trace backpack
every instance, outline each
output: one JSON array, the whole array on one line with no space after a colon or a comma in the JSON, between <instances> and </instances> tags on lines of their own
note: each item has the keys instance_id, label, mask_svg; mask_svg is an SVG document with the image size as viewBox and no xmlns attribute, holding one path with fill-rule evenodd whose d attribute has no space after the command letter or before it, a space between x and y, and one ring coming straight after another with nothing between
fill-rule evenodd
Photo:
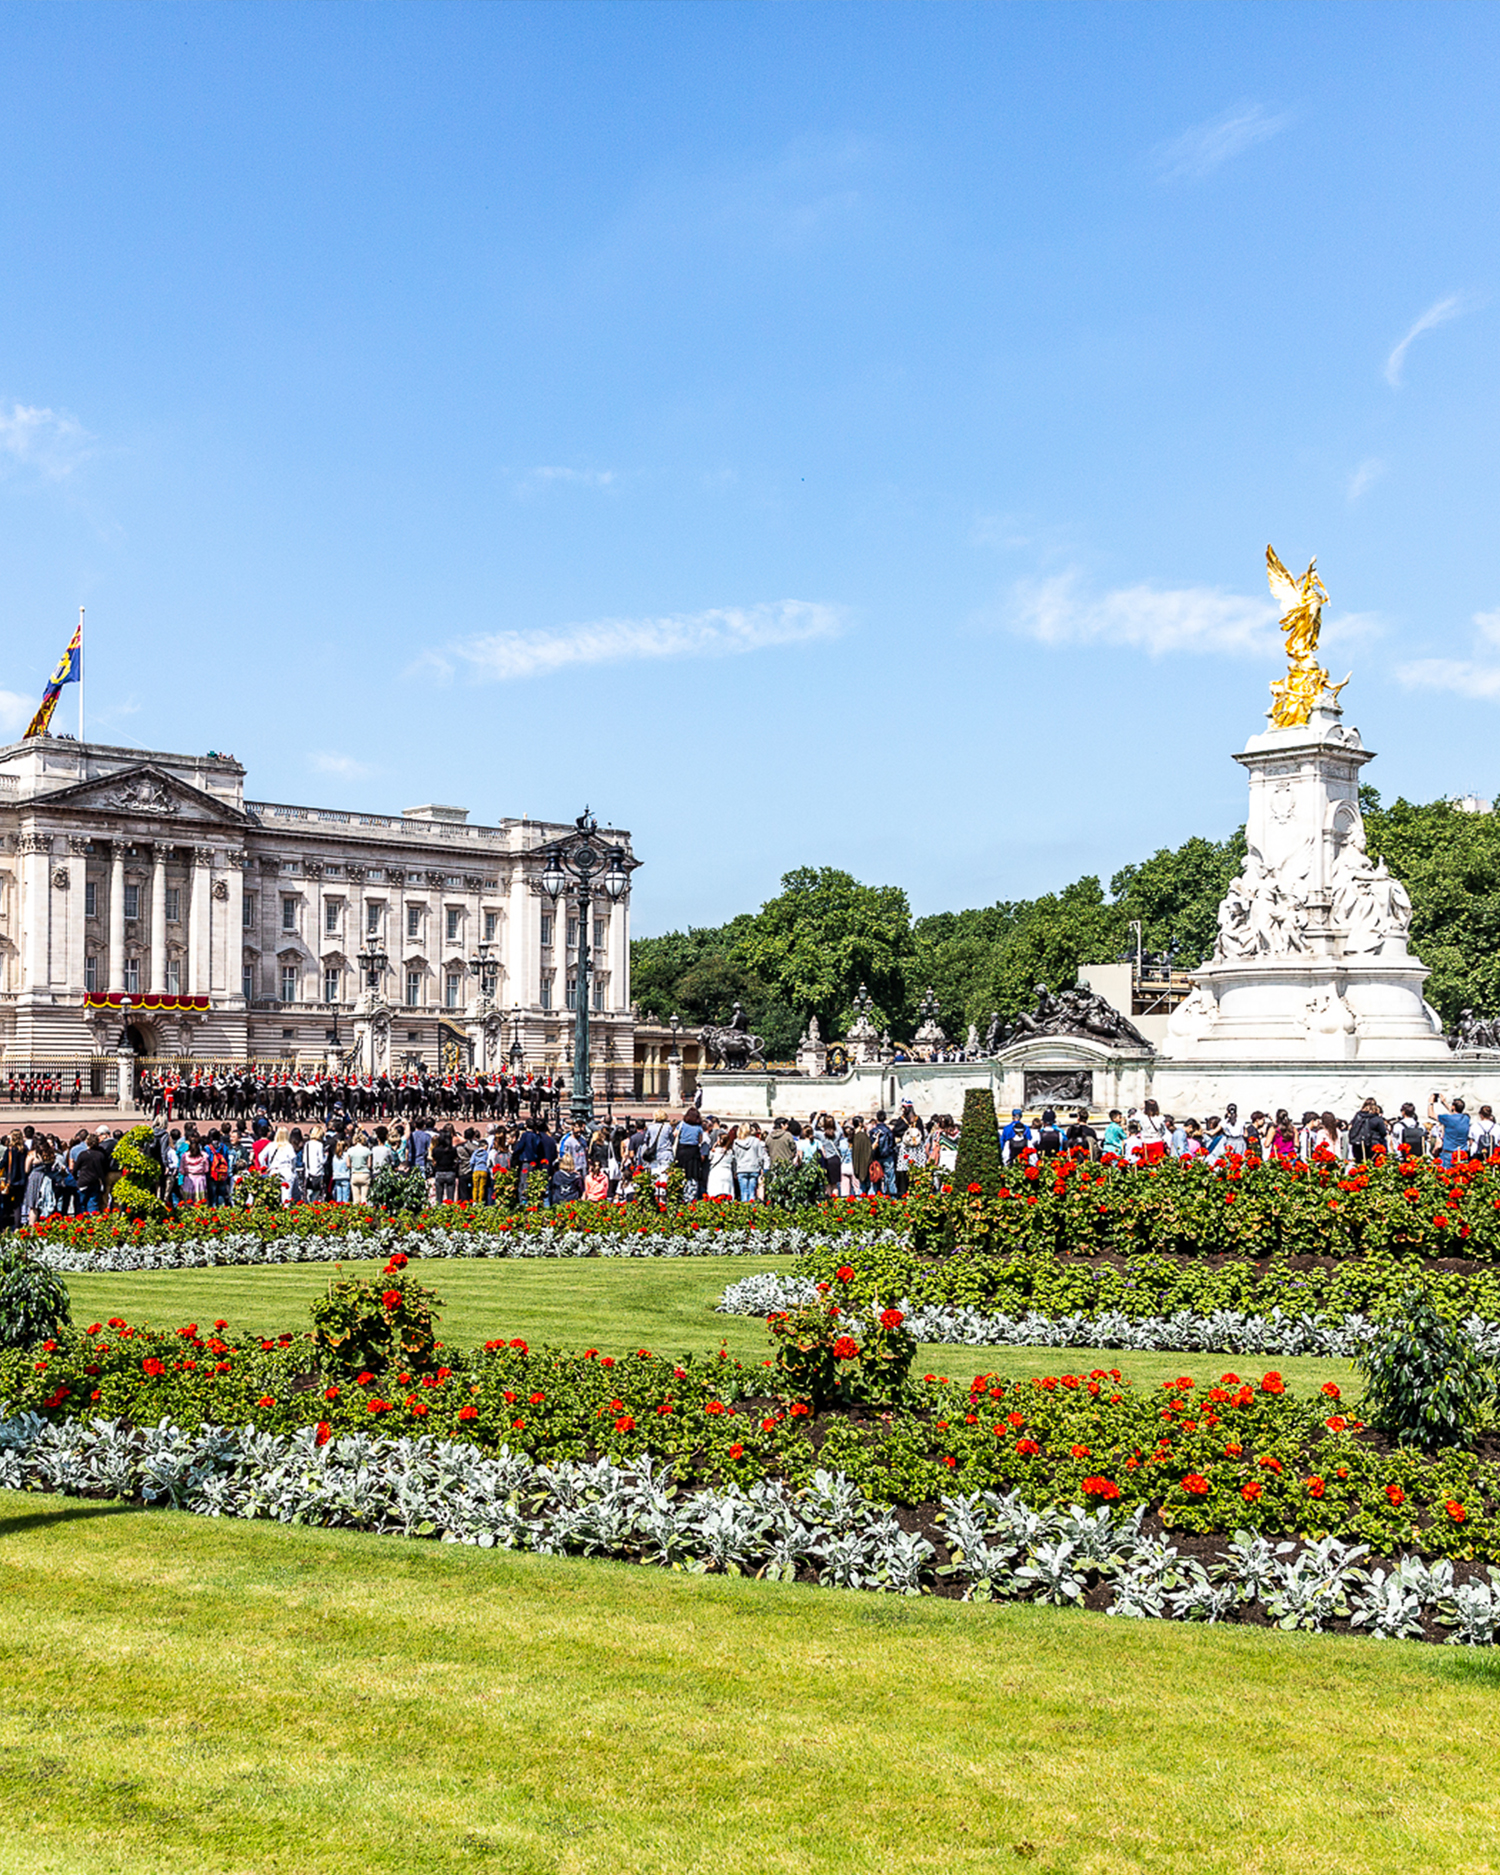
<instances>
[{"instance_id":1,"label":"backpack","mask_svg":"<svg viewBox=\"0 0 1500 1875\"><path fill-rule=\"evenodd\" d=\"M210 1149L208 1164L208 1177L211 1182L223 1182L231 1176L229 1162L221 1146L216 1144Z\"/></svg>"}]
</instances>

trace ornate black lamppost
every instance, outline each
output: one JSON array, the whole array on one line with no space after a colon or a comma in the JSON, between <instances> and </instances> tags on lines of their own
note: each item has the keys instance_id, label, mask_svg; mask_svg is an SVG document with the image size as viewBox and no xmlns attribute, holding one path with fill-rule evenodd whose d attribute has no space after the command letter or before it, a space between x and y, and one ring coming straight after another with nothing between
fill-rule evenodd
<instances>
[{"instance_id":1,"label":"ornate black lamppost","mask_svg":"<svg viewBox=\"0 0 1500 1875\"><path fill-rule=\"evenodd\" d=\"M381 981L388 968L389 961L386 952L376 943L372 942L368 949L361 951L357 957L357 961L364 975L367 990L374 992L378 990Z\"/></svg>"},{"instance_id":2,"label":"ornate black lamppost","mask_svg":"<svg viewBox=\"0 0 1500 1875\"><path fill-rule=\"evenodd\" d=\"M593 1111L589 1041L589 1012L591 916L595 892L602 891L612 902L622 899L628 887L630 873L638 863L620 845L601 842L597 824L586 807L575 823L577 831L540 849L543 890L556 902L567 890L576 913L578 930L571 1119L574 1128L591 1128Z\"/></svg>"}]
</instances>

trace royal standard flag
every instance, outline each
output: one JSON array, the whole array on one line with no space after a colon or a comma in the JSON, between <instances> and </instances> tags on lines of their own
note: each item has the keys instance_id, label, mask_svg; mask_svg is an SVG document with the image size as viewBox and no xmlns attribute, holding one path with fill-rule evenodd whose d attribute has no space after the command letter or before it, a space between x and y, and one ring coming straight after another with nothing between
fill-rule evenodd
<instances>
[{"instance_id":1,"label":"royal standard flag","mask_svg":"<svg viewBox=\"0 0 1500 1875\"><path fill-rule=\"evenodd\" d=\"M63 686L72 682L82 682L82 619L72 638L62 655L45 690L39 707L25 733L25 738L48 735L51 718Z\"/></svg>"}]
</instances>

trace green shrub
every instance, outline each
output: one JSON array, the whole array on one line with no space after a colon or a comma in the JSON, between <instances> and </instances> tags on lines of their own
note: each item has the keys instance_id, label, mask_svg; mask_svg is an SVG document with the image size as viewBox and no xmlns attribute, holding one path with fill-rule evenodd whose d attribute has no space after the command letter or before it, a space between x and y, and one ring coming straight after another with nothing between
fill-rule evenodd
<instances>
[{"instance_id":1,"label":"green shrub","mask_svg":"<svg viewBox=\"0 0 1500 1875\"><path fill-rule=\"evenodd\" d=\"M435 1364L435 1310L442 1300L406 1273L409 1258L397 1251L375 1279L330 1277L326 1296L312 1302L313 1342L324 1375L356 1378L361 1372L379 1376L389 1371L431 1372Z\"/></svg>"},{"instance_id":2,"label":"green shrub","mask_svg":"<svg viewBox=\"0 0 1500 1875\"><path fill-rule=\"evenodd\" d=\"M1403 1444L1431 1452L1447 1447L1468 1445L1496 1395L1494 1374L1467 1333L1456 1324L1442 1319L1428 1294L1413 1289L1404 1297L1397 1317L1355 1357L1366 1382L1364 1409L1370 1423Z\"/></svg>"},{"instance_id":3,"label":"green shrub","mask_svg":"<svg viewBox=\"0 0 1500 1875\"><path fill-rule=\"evenodd\" d=\"M851 1313L847 1305L826 1298L791 1311L773 1313L767 1320L780 1392L791 1401L807 1401L815 1413L828 1405L860 1403L887 1406L897 1403L917 1347L898 1309L876 1305L866 1318ZM848 1295L835 1283L836 1293Z\"/></svg>"},{"instance_id":4,"label":"green shrub","mask_svg":"<svg viewBox=\"0 0 1500 1875\"><path fill-rule=\"evenodd\" d=\"M151 1125L140 1125L129 1130L115 1145L111 1161L122 1173L111 1188L110 1198L113 1208L133 1218L150 1219L165 1218L169 1208L158 1194L162 1176L160 1159L147 1149L154 1139Z\"/></svg>"},{"instance_id":5,"label":"green shrub","mask_svg":"<svg viewBox=\"0 0 1500 1875\"><path fill-rule=\"evenodd\" d=\"M391 1160L376 1172L370 1187L369 1200L373 1206L391 1213L419 1213L425 1209L428 1201L426 1175L416 1168L403 1168Z\"/></svg>"},{"instance_id":6,"label":"green shrub","mask_svg":"<svg viewBox=\"0 0 1500 1875\"><path fill-rule=\"evenodd\" d=\"M826 1202L828 1194L828 1182L821 1165L816 1161L803 1162L793 1159L770 1167L766 1183L766 1195L769 1203L786 1207L803 1207Z\"/></svg>"},{"instance_id":7,"label":"green shrub","mask_svg":"<svg viewBox=\"0 0 1500 1875\"><path fill-rule=\"evenodd\" d=\"M989 1089L976 1088L966 1091L962 1118L961 1131L951 1183L955 1194L967 1194L972 1186L978 1185L985 1197L994 1198L1001 1186L1001 1167L998 1124L993 1095Z\"/></svg>"},{"instance_id":8,"label":"green shrub","mask_svg":"<svg viewBox=\"0 0 1500 1875\"><path fill-rule=\"evenodd\" d=\"M257 1211L275 1211L283 1208L283 1186L279 1175L249 1171L241 1174L236 1180L234 1188L234 1204Z\"/></svg>"},{"instance_id":9,"label":"green shrub","mask_svg":"<svg viewBox=\"0 0 1500 1875\"><path fill-rule=\"evenodd\" d=\"M69 1291L60 1276L29 1258L20 1247L0 1247L0 1347L26 1349L47 1338L58 1336L70 1322Z\"/></svg>"}]
</instances>

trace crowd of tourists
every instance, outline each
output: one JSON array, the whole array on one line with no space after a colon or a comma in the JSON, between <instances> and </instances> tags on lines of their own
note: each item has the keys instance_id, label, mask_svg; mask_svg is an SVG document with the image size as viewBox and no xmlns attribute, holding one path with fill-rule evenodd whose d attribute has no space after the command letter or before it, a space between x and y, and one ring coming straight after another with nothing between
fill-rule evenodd
<instances>
[{"instance_id":1,"label":"crowd of tourists","mask_svg":"<svg viewBox=\"0 0 1500 1875\"><path fill-rule=\"evenodd\" d=\"M516 1172L518 1202L548 1206L579 1200L624 1202L666 1191L674 1171L681 1171L683 1198L768 1200L778 1169L811 1168L799 1196L843 1198L871 1195L902 1198L924 1175L939 1183L956 1165L960 1129L950 1113L923 1120L908 1102L895 1117L776 1119L767 1126L720 1121L692 1106L675 1122L667 1112L584 1127L556 1123L541 1101L522 1124L460 1124L423 1115L367 1125L342 1113L302 1128L260 1111L241 1122L171 1125L158 1115L145 1148L158 1196L170 1207L232 1205L247 1175L279 1181L282 1202L365 1203L382 1167L419 1173L432 1203L484 1203L501 1175ZM1423 1119L1409 1101L1389 1117L1372 1097L1347 1122L1328 1112L1256 1111L1242 1119L1234 1103L1203 1121L1163 1114L1154 1099L1095 1124L1084 1108L1068 1118L1047 1107L1030 1123L1017 1107L999 1129L999 1155L1006 1166L1066 1152L1131 1168L1170 1158L1216 1163L1232 1155L1286 1161L1331 1157L1358 1162L1401 1149L1451 1165L1458 1158L1488 1158L1500 1150L1500 1129L1489 1104L1470 1116L1462 1099L1433 1095ZM119 1132L77 1128L70 1138L30 1125L13 1130L0 1151L0 1221L10 1228L109 1209Z\"/></svg>"}]
</instances>

